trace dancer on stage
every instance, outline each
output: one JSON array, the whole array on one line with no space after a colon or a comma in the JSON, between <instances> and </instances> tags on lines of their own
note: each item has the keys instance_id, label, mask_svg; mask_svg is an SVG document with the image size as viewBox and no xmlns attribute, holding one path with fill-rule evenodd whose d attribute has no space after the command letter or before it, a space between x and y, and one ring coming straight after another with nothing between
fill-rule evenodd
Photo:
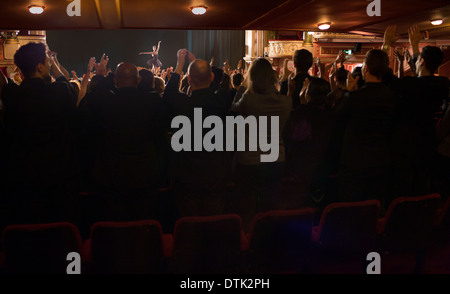
<instances>
[{"instance_id":1,"label":"dancer on stage","mask_svg":"<svg viewBox=\"0 0 450 294\"><path fill-rule=\"evenodd\" d=\"M160 45L161 41L159 41L157 46L154 45L153 47L153 51L151 52L140 52L139 55L150 54L152 55L152 58L147 61L147 63L151 69L154 69L161 68L162 64L158 57L158 53L160 48Z\"/></svg>"}]
</instances>

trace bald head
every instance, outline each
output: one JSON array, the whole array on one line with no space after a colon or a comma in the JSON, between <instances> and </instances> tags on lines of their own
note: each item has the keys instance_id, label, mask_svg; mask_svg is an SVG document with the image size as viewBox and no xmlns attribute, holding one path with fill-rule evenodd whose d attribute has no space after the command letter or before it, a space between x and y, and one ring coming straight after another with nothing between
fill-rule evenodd
<instances>
[{"instance_id":1,"label":"bald head","mask_svg":"<svg viewBox=\"0 0 450 294\"><path fill-rule=\"evenodd\" d=\"M116 85L118 88L127 87L138 87L140 80L139 72L138 71L137 67L133 64L126 62L121 62L117 67L115 74L115 81Z\"/></svg>"},{"instance_id":2,"label":"bald head","mask_svg":"<svg viewBox=\"0 0 450 294\"><path fill-rule=\"evenodd\" d=\"M195 59L189 66L188 71L188 77L190 85L192 90L205 88L209 87L212 81L214 76L211 69L210 65L207 61L199 59Z\"/></svg>"}]
</instances>

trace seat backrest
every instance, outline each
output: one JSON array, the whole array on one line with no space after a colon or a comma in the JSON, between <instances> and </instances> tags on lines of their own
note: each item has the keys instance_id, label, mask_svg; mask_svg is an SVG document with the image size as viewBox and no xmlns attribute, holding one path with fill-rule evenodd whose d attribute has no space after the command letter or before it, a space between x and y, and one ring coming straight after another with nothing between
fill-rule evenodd
<instances>
[{"instance_id":1,"label":"seat backrest","mask_svg":"<svg viewBox=\"0 0 450 294\"><path fill-rule=\"evenodd\" d=\"M347 252L359 252L363 251L367 252L375 242L377 223L379 216L381 204L378 200L366 200L368 201L332 203L328 205L322 212L321 218L317 229L318 233L318 243L321 248L332 251Z\"/></svg>"},{"instance_id":2,"label":"seat backrest","mask_svg":"<svg viewBox=\"0 0 450 294\"><path fill-rule=\"evenodd\" d=\"M5 270L9 273L58 273L65 274L68 266L71 261L67 261L67 255L71 252L75 252L81 255L82 245L82 240L78 228L73 224L66 222L59 222L55 223L10 225L4 228L2 234L2 238L5 261Z\"/></svg>"},{"instance_id":3,"label":"seat backrest","mask_svg":"<svg viewBox=\"0 0 450 294\"><path fill-rule=\"evenodd\" d=\"M413 249L422 248L427 245L430 239L441 202L441 198L439 194L431 194L427 195L414 197L400 197L391 202L384 218L384 227L381 233L383 240L388 242L390 247L401 249Z\"/></svg>"},{"instance_id":4,"label":"seat backrest","mask_svg":"<svg viewBox=\"0 0 450 294\"><path fill-rule=\"evenodd\" d=\"M140 274L162 272L164 265L162 237L162 229L160 223L156 220L143 220L139 221L117 222L99 222L92 224L90 236L91 248L91 270L95 273Z\"/></svg>"},{"instance_id":5,"label":"seat backrest","mask_svg":"<svg viewBox=\"0 0 450 294\"><path fill-rule=\"evenodd\" d=\"M240 269L240 257L242 246L243 231L241 218L235 214L223 214L225 215L190 217L183 217L177 220L174 227L174 240L172 264L173 273L214 273L221 274L238 273Z\"/></svg>"},{"instance_id":6,"label":"seat backrest","mask_svg":"<svg viewBox=\"0 0 450 294\"><path fill-rule=\"evenodd\" d=\"M253 218L248 237L250 258L250 271L254 273L267 273L296 272L306 270L310 254L311 244L311 233L313 224L314 210L310 208L305 209L291 210L278 210L263 212L258 214Z\"/></svg>"}]
</instances>

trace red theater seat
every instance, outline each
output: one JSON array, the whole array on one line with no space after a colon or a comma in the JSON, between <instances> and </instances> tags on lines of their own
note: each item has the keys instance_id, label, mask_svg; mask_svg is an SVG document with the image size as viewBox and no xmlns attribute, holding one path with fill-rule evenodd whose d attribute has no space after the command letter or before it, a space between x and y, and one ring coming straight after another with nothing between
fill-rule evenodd
<instances>
[{"instance_id":1,"label":"red theater seat","mask_svg":"<svg viewBox=\"0 0 450 294\"><path fill-rule=\"evenodd\" d=\"M4 271L7 273L39 273L52 274L56 273L65 274L68 266L73 259L67 260L67 255L71 252L75 252L81 255L82 247L82 240L78 229L75 225L65 222L55 222L57 223L37 224L30 224L10 225L4 228L2 235L4 262Z\"/></svg>"},{"instance_id":2,"label":"red theater seat","mask_svg":"<svg viewBox=\"0 0 450 294\"><path fill-rule=\"evenodd\" d=\"M311 244L311 234L313 223L314 210L309 208L294 210L279 210L269 211L257 214L253 219L248 236L249 245L247 262L248 266L247 271L251 273L293 273L308 272L310 264Z\"/></svg>"},{"instance_id":3,"label":"red theater seat","mask_svg":"<svg viewBox=\"0 0 450 294\"><path fill-rule=\"evenodd\" d=\"M440 194L431 194L427 195L414 197L400 197L391 202L384 217L378 221L379 247L382 262L381 273L397 274L404 274L421 273L425 254L425 250L429 247L440 205L441 199Z\"/></svg>"},{"instance_id":4,"label":"red theater seat","mask_svg":"<svg viewBox=\"0 0 450 294\"><path fill-rule=\"evenodd\" d=\"M166 272L166 257L170 254L172 243L172 234L163 234L160 223L155 220L144 220L140 221L118 222L98 222L94 224L91 229L90 237L85 243L85 250L90 273L138 274L158 273L162 273Z\"/></svg>"},{"instance_id":5,"label":"red theater seat","mask_svg":"<svg viewBox=\"0 0 450 294\"><path fill-rule=\"evenodd\" d=\"M173 273L182 274L228 274L239 273L241 269L241 262L242 252L245 247L246 241L243 231L241 218L235 214L223 214L225 215L190 217L182 217L176 221L174 229L174 243L171 267Z\"/></svg>"},{"instance_id":6,"label":"red theater seat","mask_svg":"<svg viewBox=\"0 0 450 294\"><path fill-rule=\"evenodd\" d=\"M319 224L313 228L312 236L314 244L315 267L315 271L321 273L349 273L358 274L365 273L365 269L364 265L367 254L375 249L376 231L381 205L378 200L368 200L359 202L346 202L330 204L323 210Z\"/></svg>"}]
</instances>

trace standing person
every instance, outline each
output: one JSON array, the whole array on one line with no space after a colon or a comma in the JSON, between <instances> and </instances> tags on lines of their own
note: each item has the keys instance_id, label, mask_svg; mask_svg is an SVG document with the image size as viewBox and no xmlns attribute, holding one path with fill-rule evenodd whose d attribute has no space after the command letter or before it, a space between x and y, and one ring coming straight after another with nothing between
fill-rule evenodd
<instances>
[{"instance_id":1,"label":"standing person","mask_svg":"<svg viewBox=\"0 0 450 294\"><path fill-rule=\"evenodd\" d=\"M152 56L152 58L147 61L147 63L152 70L154 71L162 67L162 63L160 59L159 61L159 53L161 41L159 41L157 46L154 45L153 47L153 51L149 52L140 52L139 55L144 55L151 54Z\"/></svg>"},{"instance_id":2,"label":"standing person","mask_svg":"<svg viewBox=\"0 0 450 294\"><path fill-rule=\"evenodd\" d=\"M311 77L308 72L313 64L313 57L312 53L305 49L299 49L301 50L296 50L293 57L293 61L295 70L293 79L295 83L295 88L292 97L292 108L294 109L296 108L301 104L298 98L303 86L305 79L311 80ZM289 72L285 64L285 71L282 78L281 82L281 86L280 93L286 95L287 95L288 91L288 80Z\"/></svg>"},{"instance_id":3,"label":"standing person","mask_svg":"<svg viewBox=\"0 0 450 294\"><path fill-rule=\"evenodd\" d=\"M179 217L186 216L215 215L224 213L226 189L230 163L229 154L225 151L207 151L203 146L200 150L188 150L172 151L170 168L173 181L173 187L176 205ZM204 60L196 59L194 55L185 49L180 49L177 53L177 65L175 70L172 74L164 92L163 100L167 103L170 121L177 116L187 117L191 123L191 146L196 145L194 134L194 112L201 110L202 117L217 116L224 121L230 107L230 91L222 89L215 91L210 87L214 77L210 64ZM188 95L179 91L180 80L186 58L189 54L190 63L187 73L190 90ZM173 127L173 137L177 135L179 127ZM202 138L208 132L210 128L204 128ZM183 136L183 141L188 139Z\"/></svg>"},{"instance_id":4,"label":"standing person","mask_svg":"<svg viewBox=\"0 0 450 294\"><path fill-rule=\"evenodd\" d=\"M116 90L96 94L88 103L92 131L97 141L93 177L100 190L101 204L103 211L103 220L120 221L125 221L154 218L158 217L158 210L157 193L160 161L158 148L163 137L161 121L162 113L162 104L160 96L155 92L139 90L140 77L136 66L130 63L123 62L118 65L114 77Z\"/></svg>"},{"instance_id":5,"label":"standing person","mask_svg":"<svg viewBox=\"0 0 450 294\"><path fill-rule=\"evenodd\" d=\"M255 151L249 151L247 146L245 151L237 151L235 155L237 164L236 169L236 187L238 199L237 209L243 220L244 226L247 230L254 215L258 212L270 209L275 207L281 188L285 164L285 150L282 135L284 127L288 119L292 106L292 99L285 95L280 94L277 90L278 80L270 62L264 58L260 58L253 61L248 73L249 77L249 87L240 100L234 103L232 110L244 117L255 116L259 122L259 116L267 116L269 123L273 117L277 117L279 122L278 137L279 146L278 147L279 152L277 160L273 162L261 162L261 155L266 153L259 149ZM276 138L271 138L270 133L267 133L267 142L272 142Z\"/></svg>"},{"instance_id":6,"label":"standing person","mask_svg":"<svg viewBox=\"0 0 450 294\"><path fill-rule=\"evenodd\" d=\"M2 98L5 108L4 125L7 136L6 177L9 217L9 221L17 223L29 223L63 221L78 222L78 193L79 169L77 157L77 149L78 141L76 95L56 60L56 56L48 51L44 44L31 42L20 47L14 55L14 61L24 76L24 80L19 86L14 83L9 83L2 88ZM51 73L55 79L53 83Z\"/></svg>"},{"instance_id":7,"label":"standing person","mask_svg":"<svg viewBox=\"0 0 450 294\"><path fill-rule=\"evenodd\" d=\"M399 79L392 75L389 79L391 88L399 94L399 98L396 104L396 120L393 128L392 143L393 158L390 180L391 178L391 200L397 197L406 196L419 196L430 192L431 169L433 168L431 164L437 145L435 135L436 123L437 113L442 112L442 107L448 98L449 88L449 78L435 75L444 58L444 52L436 46L426 46L419 50L419 42L424 38L416 26L411 26L408 31L409 39L413 54L413 59L417 76L407 76ZM383 48L389 48L395 41L395 26L389 26L385 33Z\"/></svg>"},{"instance_id":8,"label":"standing person","mask_svg":"<svg viewBox=\"0 0 450 294\"><path fill-rule=\"evenodd\" d=\"M388 72L389 64L389 58L386 53L375 48L366 54L362 69L362 74L365 84L362 88L352 92L346 93L339 104L334 107L338 118L346 124L342 147L341 166L338 176L339 192L341 201L358 201L370 199L378 199L384 203L386 184L386 175L390 162L389 138L393 120L396 97L395 93L387 86L382 83L382 77Z\"/></svg>"}]
</instances>

